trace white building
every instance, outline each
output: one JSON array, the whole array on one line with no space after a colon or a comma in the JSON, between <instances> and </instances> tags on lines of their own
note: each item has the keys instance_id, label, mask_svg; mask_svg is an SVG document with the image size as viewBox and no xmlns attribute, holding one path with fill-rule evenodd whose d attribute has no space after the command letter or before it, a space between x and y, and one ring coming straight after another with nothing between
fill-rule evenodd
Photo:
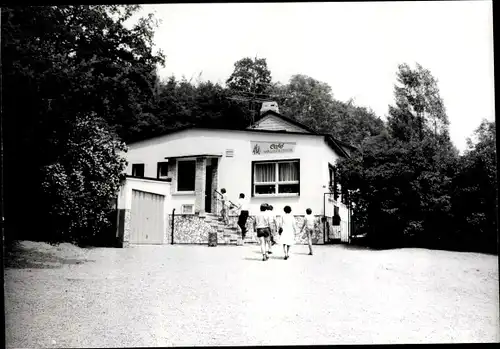
<instances>
[{"instance_id":1,"label":"white building","mask_svg":"<svg viewBox=\"0 0 500 349\"><path fill-rule=\"evenodd\" d=\"M226 189L229 200L236 202L241 192L249 199L251 216L258 211L261 204L266 203L273 205L276 214L280 215L287 204L299 221L307 208L312 209L314 216L331 218L336 210L340 215L344 228L344 235L348 234L350 218L346 207L329 194L333 176L332 166L342 157L346 157L353 148L337 141L332 136L316 133L306 126L270 110L262 115L253 125L244 130L211 129L190 127L182 128L161 136L128 144L129 149L126 155L128 163L126 171L127 175L147 179L169 181L169 196L164 210L168 213L175 209L175 213L182 215L176 221L188 218L192 221L196 216L202 219L219 213L220 205L217 194L222 188ZM323 243L326 239L318 235L315 243ZM178 236L187 236L183 232L177 231ZM189 242L190 238L183 238L181 242Z\"/></svg>"}]
</instances>

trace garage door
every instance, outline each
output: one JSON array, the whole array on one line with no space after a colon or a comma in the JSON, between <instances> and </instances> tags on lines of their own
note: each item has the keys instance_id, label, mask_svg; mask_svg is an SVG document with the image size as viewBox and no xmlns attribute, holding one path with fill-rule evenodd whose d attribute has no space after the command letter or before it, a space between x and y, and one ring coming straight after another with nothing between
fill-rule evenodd
<instances>
[{"instance_id":1,"label":"garage door","mask_svg":"<svg viewBox=\"0 0 500 349\"><path fill-rule=\"evenodd\" d=\"M164 212L165 196L136 190L132 190L131 224L130 243L135 244L162 244L165 232L164 221Z\"/></svg>"}]
</instances>

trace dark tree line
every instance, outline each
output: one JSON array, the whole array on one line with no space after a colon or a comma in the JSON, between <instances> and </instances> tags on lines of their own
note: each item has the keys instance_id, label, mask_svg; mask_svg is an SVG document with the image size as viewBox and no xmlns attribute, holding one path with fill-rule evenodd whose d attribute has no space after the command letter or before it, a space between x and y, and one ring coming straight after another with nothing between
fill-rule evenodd
<instances>
[{"instance_id":1,"label":"dark tree line","mask_svg":"<svg viewBox=\"0 0 500 349\"><path fill-rule=\"evenodd\" d=\"M265 59L243 58L236 63L224 86L207 81L193 82L173 76L163 80L158 76L157 69L168 62L168 57L153 51L154 17L141 18L130 30L124 24L140 7L128 6L51 6L2 8L3 131L5 154L4 166L7 238L26 238L57 242L62 241L85 242L106 234L113 224L113 205L124 164L125 143L158 135L166 131L187 125L215 128L243 129L250 124L261 104L252 99L277 101L282 114L297 119L319 132L331 134L339 140L357 147L360 152L338 165L336 180L346 201L353 206L358 230L367 233L371 244L393 245L414 244L450 247L467 244L477 249L491 244L496 237L496 187L495 124L484 121L465 155L459 156L449 138L447 116L436 82L429 71L419 66L414 70L405 64L399 67L394 106L389 107L389 117L386 123L369 109L335 99L329 85L305 75L295 74L286 85L274 83Z\"/></svg>"},{"instance_id":2,"label":"dark tree line","mask_svg":"<svg viewBox=\"0 0 500 349\"><path fill-rule=\"evenodd\" d=\"M464 155L460 156L450 140L448 127L449 123L436 81L429 71L417 64L415 70L404 64L399 67L395 89L395 105L389 107L387 129L377 136L365 138L357 155L340 163L338 167L340 173L338 181L347 193L355 214L354 218L359 233L365 233L369 245L382 247L415 246L493 252L497 250L497 184L496 173L495 124L484 120L474 133L475 141L469 140L468 148Z\"/></svg>"}]
</instances>

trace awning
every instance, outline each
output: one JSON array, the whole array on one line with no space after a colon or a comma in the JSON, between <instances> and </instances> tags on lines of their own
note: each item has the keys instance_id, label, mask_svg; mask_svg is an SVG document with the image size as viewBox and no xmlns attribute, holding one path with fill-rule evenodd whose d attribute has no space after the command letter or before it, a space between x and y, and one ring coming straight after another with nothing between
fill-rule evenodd
<instances>
[{"instance_id":1,"label":"awning","mask_svg":"<svg viewBox=\"0 0 500 349\"><path fill-rule=\"evenodd\" d=\"M166 156L165 159L170 159L187 158L203 158L203 157L207 158L222 157L222 154L194 154L190 155L180 155L170 156Z\"/></svg>"}]
</instances>

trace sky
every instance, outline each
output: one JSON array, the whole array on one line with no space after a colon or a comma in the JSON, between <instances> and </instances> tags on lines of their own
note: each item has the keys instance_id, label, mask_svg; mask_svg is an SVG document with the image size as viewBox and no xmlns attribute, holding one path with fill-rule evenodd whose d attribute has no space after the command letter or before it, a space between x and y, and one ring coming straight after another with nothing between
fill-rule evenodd
<instances>
[{"instance_id":1,"label":"sky","mask_svg":"<svg viewBox=\"0 0 500 349\"><path fill-rule=\"evenodd\" d=\"M201 73L201 80L224 83L233 71L235 62L244 57L266 58L274 82L287 83L293 74L303 74L331 85L334 98L344 101L353 98L356 104L372 109L379 117L386 118L389 105L394 103L394 89L398 64L407 63L414 68L416 61L430 71L437 80L450 122L450 134L453 142L461 152L466 148L466 138L471 136L483 118L494 121L493 17L491 1L439 1L425 2L410 1L406 2L375 2L277 3L165 4L143 5L142 13L153 13L161 22L155 33L154 45L166 54L166 66L159 71L163 78L173 75L196 81Z\"/></svg>"}]
</instances>

